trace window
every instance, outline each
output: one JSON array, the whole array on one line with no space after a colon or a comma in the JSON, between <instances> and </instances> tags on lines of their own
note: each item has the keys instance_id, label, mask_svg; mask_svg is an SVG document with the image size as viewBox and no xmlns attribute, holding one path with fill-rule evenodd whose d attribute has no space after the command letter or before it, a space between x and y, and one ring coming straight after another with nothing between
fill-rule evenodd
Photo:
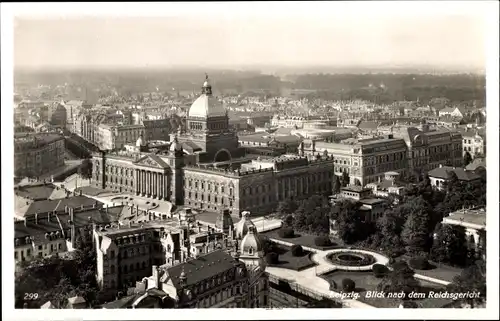
<instances>
[{"instance_id":1,"label":"window","mask_svg":"<svg viewBox=\"0 0 500 321\"><path fill-rule=\"evenodd\" d=\"M14 257L17 261L18 256L18 252L16 250L14 253Z\"/></svg>"}]
</instances>

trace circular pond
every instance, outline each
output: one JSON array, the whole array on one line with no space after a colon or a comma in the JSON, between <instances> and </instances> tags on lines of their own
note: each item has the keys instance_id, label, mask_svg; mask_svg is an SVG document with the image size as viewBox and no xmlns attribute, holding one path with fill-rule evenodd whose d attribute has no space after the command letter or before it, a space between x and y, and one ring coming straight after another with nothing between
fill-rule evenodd
<instances>
[{"instance_id":1,"label":"circular pond","mask_svg":"<svg viewBox=\"0 0 500 321\"><path fill-rule=\"evenodd\" d=\"M375 263L376 261L375 257L370 254L345 250L346 251L332 253L327 256L327 259L333 264L339 266L345 266L354 267L367 266Z\"/></svg>"}]
</instances>

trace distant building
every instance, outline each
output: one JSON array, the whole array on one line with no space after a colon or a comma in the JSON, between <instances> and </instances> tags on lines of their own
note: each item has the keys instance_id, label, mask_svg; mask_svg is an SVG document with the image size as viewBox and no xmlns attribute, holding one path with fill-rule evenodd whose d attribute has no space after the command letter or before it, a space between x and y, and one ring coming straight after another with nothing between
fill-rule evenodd
<instances>
[{"instance_id":1,"label":"distant building","mask_svg":"<svg viewBox=\"0 0 500 321\"><path fill-rule=\"evenodd\" d=\"M38 133L34 134L28 133L19 133L14 135L14 172L16 176L28 176L35 177L51 171L64 165L65 145L64 138L62 135L51 133Z\"/></svg>"},{"instance_id":2,"label":"distant building","mask_svg":"<svg viewBox=\"0 0 500 321\"><path fill-rule=\"evenodd\" d=\"M403 138L407 148L407 166L409 175L416 175L420 176L429 171L442 165L453 166L458 167L463 165L463 159L462 136L459 132L446 129L430 130L428 124L423 124L420 129L413 127L403 127L395 131L393 136Z\"/></svg>"},{"instance_id":3,"label":"distant building","mask_svg":"<svg viewBox=\"0 0 500 321\"><path fill-rule=\"evenodd\" d=\"M85 241L91 234L93 224L104 225L110 224L118 221L118 217L123 207L110 208L106 210L98 207L102 205L94 203L90 206L85 207L81 206L75 207L70 207L66 205L58 206L63 200L59 200L56 202L42 201L31 204L31 207L40 208L33 214L27 213L22 220L15 221L14 226L14 257L16 262L29 261L35 258L42 258L70 251L75 248L74 247L78 237L82 237Z\"/></svg>"},{"instance_id":4,"label":"distant building","mask_svg":"<svg viewBox=\"0 0 500 321\"><path fill-rule=\"evenodd\" d=\"M474 159L476 156L480 156L484 157L486 154L486 136L484 133L480 135L479 131L467 128L461 132L463 139L463 155L468 152Z\"/></svg>"},{"instance_id":5,"label":"distant building","mask_svg":"<svg viewBox=\"0 0 500 321\"><path fill-rule=\"evenodd\" d=\"M67 118L67 111L65 107L61 104L59 103L53 103L49 108L49 123L54 126L56 126L60 128L66 128Z\"/></svg>"},{"instance_id":6,"label":"distant building","mask_svg":"<svg viewBox=\"0 0 500 321\"><path fill-rule=\"evenodd\" d=\"M450 213L449 216L443 218L442 223L447 224L454 226L460 226L466 228L466 235L469 237L468 240L469 245L473 246L477 249L486 250L486 211L483 209L463 209Z\"/></svg>"},{"instance_id":7,"label":"distant building","mask_svg":"<svg viewBox=\"0 0 500 321\"><path fill-rule=\"evenodd\" d=\"M397 139L389 135L384 138L378 138L359 140L352 139L338 143L322 141L315 141L305 140L300 148L302 153L313 155L317 154L331 156L334 160L334 174L340 176L345 172L349 175L351 184L365 185L369 183L376 182L384 178L387 171L395 171L405 176L408 170L407 152L407 148L403 139Z\"/></svg>"},{"instance_id":8,"label":"distant building","mask_svg":"<svg viewBox=\"0 0 500 321\"><path fill-rule=\"evenodd\" d=\"M341 188L341 192L337 195L333 195L331 199L334 210L338 210L337 202L345 200L349 200L356 203L358 212L362 220L369 222L374 222L381 217L387 209L388 204L387 200L373 197L372 191L370 188L366 188L359 186L351 186L353 185ZM338 224L336 220L330 217L330 234L337 235L338 231Z\"/></svg>"},{"instance_id":9,"label":"distant building","mask_svg":"<svg viewBox=\"0 0 500 321\"><path fill-rule=\"evenodd\" d=\"M97 126L96 135L96 143L99 148L103 150L108 150L123 149L126 144L132 143L136 141L137 137L144 136L145 129L143 125L130 125L116 126L105 124L101 124Z\"/></svg>"},{"instance_id":10,"label":"distant building","mask_svg":"<svg viewBox=\"0 0 500 321\"><path fill-rule=\"evenodd\" d=\"M449 177L449 173L451 172L455 173L459 181L467 183L478 183L481 178L479 175L472 171L468 171L467 169L459 167L455 167L443 166L441 166L430 171L428 173L431 183L431 185L439 189L443 189L444 187L443 183L447 181Z\"/></svg>"}]
</instances>

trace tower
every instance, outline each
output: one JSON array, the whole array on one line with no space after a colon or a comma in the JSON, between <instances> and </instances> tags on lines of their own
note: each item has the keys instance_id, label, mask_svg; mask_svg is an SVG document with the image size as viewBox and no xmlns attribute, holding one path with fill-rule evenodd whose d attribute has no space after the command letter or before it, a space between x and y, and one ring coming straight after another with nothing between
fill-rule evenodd
<instances>
[{"instance_id":1,"label":"tower","mask_svg":"<svg viewBox=\"0 0 500 321\"><path fill-rule=\"evenodd\" d=\"M240 260L248 266L259 267L264 271L266 264L264 258L264 254L262 245L256 230L256 226L249 226L248 232L245 236L241 242L240 249Z\"/></svg>"},{"instance_id":2,"label":"tower","mask_svg":"<svg viewBox=\"0 0 500 321\"><path fill-rule=\"evenodd\" d=\"M184 173L183 168L185 164L184 161L184 154L182 145L179 141L176 135L170 145L168 156L172 171L171 184L171 189L168 193L168 198L172 203L176 205L180 205L184 204L184 189L183 185L184 177Z\"/></svg>"},{"instance_id":3,"label":"tower","mask_svg":"<svg viewBox=\"0 0 500 321\"><path fill-rule=\"evenodd\" d=\"M228 114L221 101L213 96L212 86L207 74L201 89L201 94L193 103L188 111L187 120L187 134L178 136L181 142L191 142L188 144L194 144L201 149L200 162L228 161L235 156L239 156L238 139L235 132L229 129L229 119Z\"/></svg>"}]
</instances>

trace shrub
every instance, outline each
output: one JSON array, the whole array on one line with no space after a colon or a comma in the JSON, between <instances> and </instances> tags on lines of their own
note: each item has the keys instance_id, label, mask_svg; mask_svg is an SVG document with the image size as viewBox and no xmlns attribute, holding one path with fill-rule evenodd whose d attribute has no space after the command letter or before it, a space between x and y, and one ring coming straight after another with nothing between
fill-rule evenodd
<instances>
[{"instance_id":1,"label":"shrub","mask_svg":"<svg viewBox=\"0 0 500 321\"><path fill-rule=\"evenodd\" d=\"M385 276L388 272L388 268L384 265L380 264L374 264L373 267L373 273L376 278L381 278Z\"/></svg>"},{"instance_id":2,"label":"shrub","mask_svg":"<svg viewBox=\"0 0 500 321\"><path fill-rule=\"evenodd\" d=\"M302 256L304 252L302 246L300 245L293 245L291 249L291 252L293 256Z\"/></svg>"},{"instance_id":3,"label":"shrub","mask_svg":"<svg viewBox=\"0 0 500 321\"><path fill-rule=\"evenodd\" d=\"M290 214L285 217L284 221L283 221L285 226L292 226L293 224L293 215Z\"/></svg>"},{"instance_id":4,"label":"shrub","mask_svg":"<svg viewBox=\"0 0 500 321\"><path fill-rule=\"evenodd\" d=\"M342 280L342 287L344 291L349 292L354 291L355 287L355 283L352 279L346 278Z\"/></svg>"},{"instance_id":5,"label":"shrub","mask_svg":"<svg viewBox=\"0 0 500 321\"><path fill-rule=\"evenodd\" d=\"M413 269L421 270L425 270L429 268L429 264L428 260L424 257L423 256L419 256L409 260L409 266Z\"/></svg>"},{"instance_id":6,"label":"shrub","mask_svg":"<svg viewBox=\"0 0 500 321\"><path fill-rule=\"evenodd\" d=\"M282 228L278 233L281 238L293 238L295 236L294 231L292 228L286 227L287 228Z\"/></svg>"},{"instance_id":7,"label":"shrub","mask_svg":"<svg viewBox=\"0 0 500 321\"><path fill-rule=\"evenodd\" d=\"M261 241L262 249L265 255L266 254L272 252L276 252L276 248L277 248L275 243L271 241L268 237L261 235L259 235L260 241Z\"/></svg>"},{"instance_id":8,"label":"shrub","mask_svg":"<svg viewBox=\"0 0 500 321\"><path fill-rule=\"evenodd\" d=\"M333 245L328 236L319 236L315 238L314 242L316 246L324 247Z\"/></svg>"},{"instance_id":9,"label":"shrub","mask_svg":"<svg viewBox=\"0 0 500 321\"><path fill-rule=\"evenodd\" d=\"M279 261L279 256L278 254L274 252L271 252L266 255L266 262L270 264L277 264Z\"/></svg>"}]
</instances>

